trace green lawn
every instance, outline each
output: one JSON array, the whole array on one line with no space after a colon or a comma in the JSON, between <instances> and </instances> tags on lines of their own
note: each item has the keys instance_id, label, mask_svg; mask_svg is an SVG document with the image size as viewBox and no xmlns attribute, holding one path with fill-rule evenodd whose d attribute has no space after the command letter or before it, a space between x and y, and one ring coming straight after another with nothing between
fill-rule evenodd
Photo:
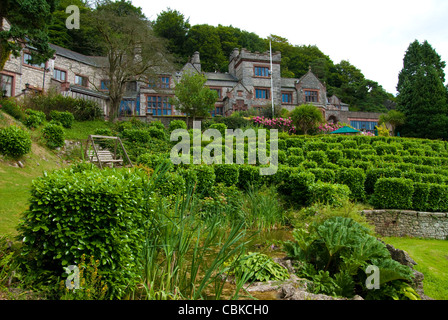
<instances>
[{"instance_id":1,"label":"green lawn","mask_svg":"<svg viewBox=\"0 0 448 320\"><path fill-rule=\"evenodd\" d=\"M89 135L94 134L96 129L107 129L111 126L110 122L102 120L98 120L94 121L90 121L82 122L74 121L71 129L65 129L66 135L66 139L71 140L78 140L82 139L84 140L88 139Z\"/></svg>"},{"instance_id":2,"label":"green lawn","mask_svg":"<svg viewBox=\"0 0 448 320\"><path fill-rule=\"evenodd\" d=\"M388 238L390 237L382 239L386 242L394 246L407 252L410 256L417 264L414 268L424 274L424 291L427 296L437 300L448 300L448 240L433 240L410 238Z\"/></svg>"}]
</instances>

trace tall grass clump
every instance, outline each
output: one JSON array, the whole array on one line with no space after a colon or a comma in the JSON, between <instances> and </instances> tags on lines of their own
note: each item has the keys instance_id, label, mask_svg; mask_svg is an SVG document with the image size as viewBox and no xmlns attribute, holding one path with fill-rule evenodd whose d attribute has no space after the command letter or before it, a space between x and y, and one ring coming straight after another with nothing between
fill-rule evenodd
<instances>
[{"instance_id":1,"label":"tall grass clump","mask_svg":"<svg viewBox=\"0 0 448 320\"><path fill-rule=\"evenodd\" d=\"M143 299L154 300L187 299L201 299L210 298L219 299L222 293L224 282L222 277L226 267L225 262L235 255L240 255L244 250L244 241L245 231L242 223L237 223L228 228L225 220L220 219L220 215L215 215L204 221L194 214L198 209L198 202L193 191L193 185L188 185L186 193L180 194L173 202L166 198L161 198L156 207L152 207L150 202L147 208L151 213L145 223L145 238L141 255L142 289L139 293ZM157 189L157 185L164 175L163 170L157 170L153 176L154 188ZM152 191L147 190L149 197Z\"/></svg>"}]
</instances>

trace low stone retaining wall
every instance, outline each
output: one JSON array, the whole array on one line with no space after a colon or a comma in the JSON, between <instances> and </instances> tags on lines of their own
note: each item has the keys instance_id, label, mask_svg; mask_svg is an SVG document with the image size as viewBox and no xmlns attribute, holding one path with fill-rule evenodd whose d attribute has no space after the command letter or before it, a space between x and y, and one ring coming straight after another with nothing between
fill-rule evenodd
<instances>
[{"instance_id":1,"label":"low stone retaining wall","mask_svg":"<svg viewBox=\"0 0 448 320\"><path fill-rule=\"evenodd\" d=\"M403 210L365 210L361 212L369 222L373 224L377 233L382 236L402 237L407 236L421 238L448 240L448 213L436 213L422 212Z\"/></svg>"}]
</instances>

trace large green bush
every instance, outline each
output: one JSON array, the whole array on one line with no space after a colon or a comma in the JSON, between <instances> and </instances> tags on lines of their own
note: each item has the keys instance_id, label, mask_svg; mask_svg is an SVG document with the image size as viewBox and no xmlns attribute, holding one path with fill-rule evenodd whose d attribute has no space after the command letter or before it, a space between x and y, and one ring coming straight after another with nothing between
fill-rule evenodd
<instances>
[{"instance_id":1,"label":"large green bush","mask_svg":"<svg viewBox=\"0 0 448 320\"><path fill-rule=\"evenodd\" d=\"M46 144L49 148L54 149L64 146L65 140L65 133L63 127L59 125L52 123L48 123L42 130L44 138L45 138L46 142Z\"/></svg>"},{"instance_id":2,"label":"large green bush","mask_svg":"<svg viewBox=\"0 0 448 320\"><path fill-rule=\"evenodd\" d=\"M312 203L321 203L326 204L337 207L342 206L345 202L349 200L350 194L351 192L348 186L344 185L329 183L319 181L310 185L309 189Z\"/></svg>"},{"instance_id":3,"label":"large green bush","mask_svg":"<svg viewBox=\"0 0 448 320\"><path fill-rule=\"evenodd\" d=\"M402 174L401 170L392 167L389 167L385 168L373 168L367 171L366 173L365 190L367 194L371 194L374 192L374 188L376 181L380 178L399 178L403 175Z\"/></svg>"},{"instance_id":4,"label":"large green bush","mask_svg":"<svg viewBox=\"0 0 448 320\"><path fill-rule=\"evenodd\" d=\"M216 177L216 183L223 183L227 186L238 185L239 171L239 166L235 164L217 164L215 165L214 166L214 170Z\"/></svg>"},{"instance_id":5,"label":"large green bush","mask_svg":"<svg viewBox=\"0 0 448 320\"><path fill-rule=\"evenodd\" d=\"M138 256L144 239L145 205L152 197L144 193L147 177L139 174L137 170L123 170L87 168L80 170L69 169L53 172L33 181L29 208L23 215L23 220L18 229L23 245L24 265L29 273L39 282L56 284L58 279L64 275L64 267L78 264L83 254L88 257L93 256L99 260L98 272L107 283L112 297L122 298L127 289L133 287L139 275Z\"/></svg>"},{"instance_id":6,"label":"large green bush","mask_svg":"<svg viewBox=\"0 0 448 320\"><path fill-rule=\"evenodd\" d=\"M34 129L39 127L45 122L46 118L45 114L43 112L30 109L25 110L26 115L25 119L23 121L25 125L29 128Z\"/></svg>"},{"instance_id":7,"label":"large green bush","mask_svg":"<svg viewBox=\"0 0 448 320\"><path fill-rule=\"evenodd\" d=\"M345 184L350 188L351 192L351 199L361 201L365 200L366 195L364 187L366 176L364 170L360 168L339 168L336 174L336 182L340 184Z\"/></svg>"},{"instance_id":8,"label":"large green bush","mask_svg":"<svg viewBox=\"0 0 448 320\"><path fill-rule=\"evenodd\" d=\"M1 154L15 158L19 158L31 151L31 146L32 144L31 137L28 131L14 125L0 130L0 152Z\"/></svg>"},{"instance_id":9,"label":"large green bush","mask_svg":"<svg viewBox=\"0 0 448 320\"><path fill-rule=\"evenodd\" d=\"M374 193L371 200L372 204L375 208L382 209L403 209L408 210L412 208L412 199L414 191L413 181L409 179L401 178L379 178L375 184L374 189Z\"/></svg>"},{"instance_id":10,"label":"large green bush","mask_svg":"<svg viewBox=\"0 0 448 320\"><path fill-rule=\"evenodd\" d=\"M64 128L71 128L75 119L73 114L70 112L61 112L56 110L52 110L50 113L50 116L52 120L58 121L61 123Z\"/></svg>"},{"instance_id":11,"label":"large green bush","mask_svg":"<svg viewBox=\"0 0 448 320\"><path fill-rule=\"evenodd\" d=\"M72 113L77 121L86 121L95 120L103 118L103 112L98 103L92 100L83 99L64 96L56 92L50 91L45 95L36 95L26 96L24 104L31 109L44 112L46 116L50 116L50 112L54 110L65 112L67 111Z\"/></svg>"},{"instance_id":12,"label":"large green bush","mask_svg":"<svg viewBox=\"0 0 448 320\"><path fill-rule=\"evenodd\" d=\"M170 122L168 131L171 132L178 129L182 129L187 130L187 125L185 121L181 120L174 120Z\"/></svg>"},{"instance_id":13,"label":"large green bush","mask_svg":"<svg viewBox=\"0 0 448 320\"><path fill-rule=\"evenodd\" d=\"M304 206L309 205L311 201L310 192L310 187L315 181L315 176L309 172L293 171L283 182L278 185L278 191L286 197L289 201L298 206Z\"/></svg>"},{"instance_id":14,"label":"large green bush","mask_svg":"<svg viewBox=\"0 0 448 320\"><path fill-rule=\"evenodd\" d=\"M2 99L0 100L1 110L2 110L18 120L21 121L25 119L26 115L22 107L18 104L16 100L12 98L7 98L9 99Z\"/></svg>"},{"instance_id":15,"label":"large green bush","mask_svg":"<svg viewBox=\"0 0 448 320\"><path fill-rule=\"evenodd\" d=\"M307 229L295 229L293 233L294 241L288 241L284 243L284 249L288 255L298 262L298 276L313 281L307 289L314 293L321 293L333 296L351 298L358 294L366 299L390 300L395 299L419 299L414 289L410 287L409 283L413 276L411 268L393 260L386 246L372 235L369 230L352 219L340 217L334 217L312 225ZM380 288L376 290L370 290L365 286L368 275L367 268L370 264L379 268Z\"/></svg>"}]
</instances>

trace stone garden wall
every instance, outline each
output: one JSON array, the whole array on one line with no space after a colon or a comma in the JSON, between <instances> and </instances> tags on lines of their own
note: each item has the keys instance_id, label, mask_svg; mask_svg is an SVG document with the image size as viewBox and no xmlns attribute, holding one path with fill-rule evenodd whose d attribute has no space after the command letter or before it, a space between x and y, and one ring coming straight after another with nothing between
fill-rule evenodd
<instances>
[{"instance_id":1,"label":"stone garden wall","mask_svg":"<svg viewBox=\"0 0 448 320\"><path fill-rule=\"evenodd\" d=\"M380 235L385 237L389 236L400 237L407 236L420 238L437 239L445 240L448 239L448 213L434 213L400 210L364 210L362 213L370 223L374 224L376 232Z\"/></svg>"}]
</instances>

